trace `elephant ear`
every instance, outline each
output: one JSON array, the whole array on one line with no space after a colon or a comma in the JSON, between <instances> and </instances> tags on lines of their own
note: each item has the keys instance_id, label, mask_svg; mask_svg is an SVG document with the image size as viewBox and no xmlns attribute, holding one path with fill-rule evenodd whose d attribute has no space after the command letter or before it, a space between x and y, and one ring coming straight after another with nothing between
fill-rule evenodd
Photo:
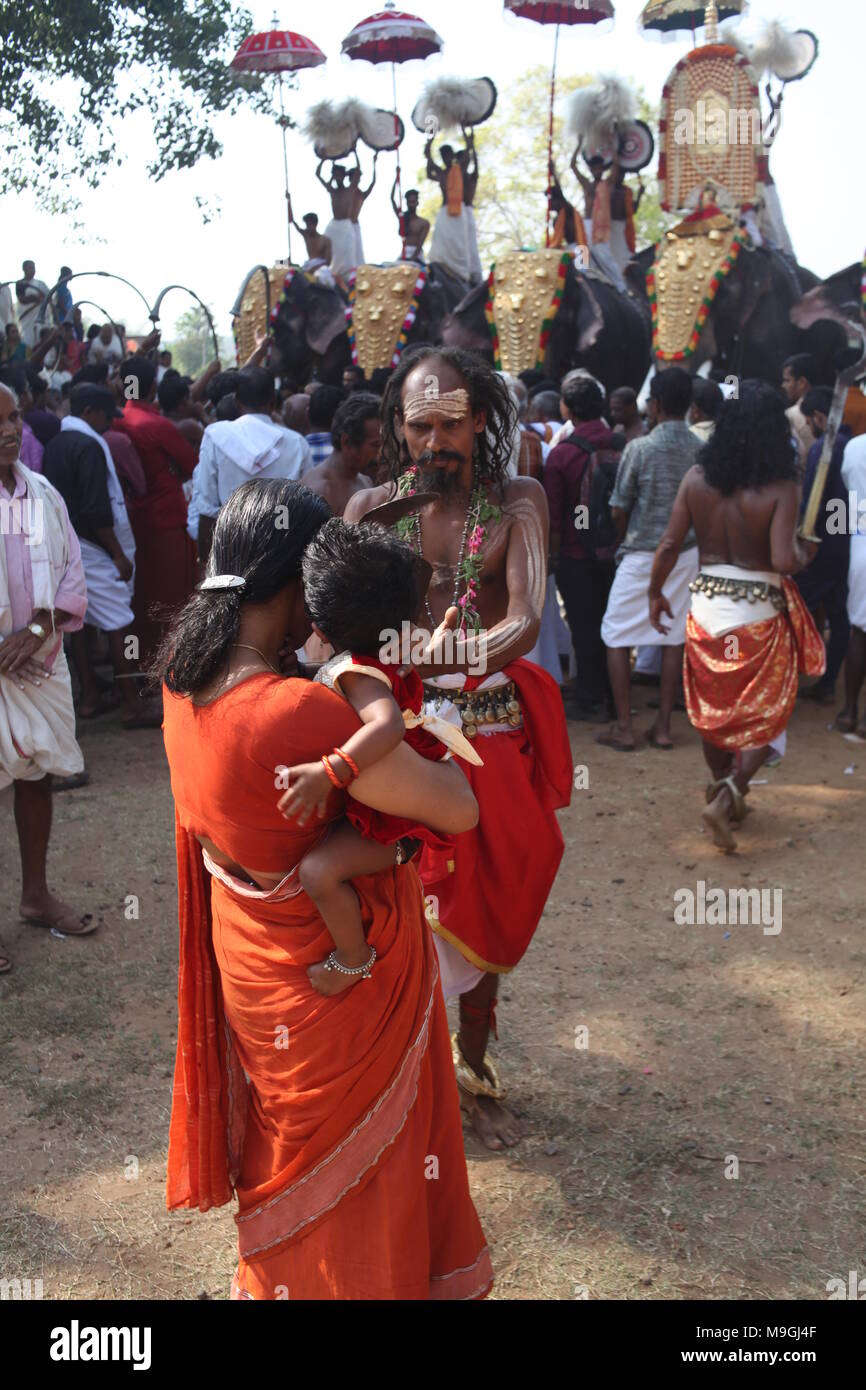
<instances>
[{"instance_id":1,"label":"elephant ear","mask_svg":"<svg viewBox=\"0 0 866 1390\"><path fill-rule=\"evenodd\" d=\"M346 332L345 302L337 290L321 285L311 285L307 296L305 329L307 343L311 351L320 356L325 356L333 341Z\"/></svg>"},{"instance_id":2,"label":"elephant ear","mask_svg":"<svg viewBox=\"0 0 866 1390\"><path fill-rule=\"evenodd\" d=\"M584 353L595 345L604 327L604 318L601 305L593 290L591 280L585 275L580 275L577 321L577 352Z\"/></svg>"}]
</instances>

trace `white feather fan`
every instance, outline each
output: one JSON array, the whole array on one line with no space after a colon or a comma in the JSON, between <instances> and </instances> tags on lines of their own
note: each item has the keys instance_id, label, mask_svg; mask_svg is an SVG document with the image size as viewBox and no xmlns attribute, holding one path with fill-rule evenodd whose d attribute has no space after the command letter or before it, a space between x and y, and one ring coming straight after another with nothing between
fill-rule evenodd
<instances>
[{"instance_id":1,"label":"white feather fan","mask_svg":"<svg viewBox=\"0 0 866 1390\"><path fill-rule=\"evenodd\" d=\"M309 109L303 132L311 144L330 149L351 150L357 143L363 123L373 114L372 109L357 99L351 98L337 104L329 100L322 100Z\"/></svg>"},{"instance_id":2,"label":"white feather fan","mask_svg":"<svg viewBox=\"0 0 866 1390\"><path fill-rule=\"evenodd\" d=\"M635 119L637 112L637 103L634 93L627 83L615 75L605 75L598 83L579 89L570 100L567 122L568 133L584 143L587 148L595 148L616 142L616 134L622 124Z\"/></svg>"}]
</instances>

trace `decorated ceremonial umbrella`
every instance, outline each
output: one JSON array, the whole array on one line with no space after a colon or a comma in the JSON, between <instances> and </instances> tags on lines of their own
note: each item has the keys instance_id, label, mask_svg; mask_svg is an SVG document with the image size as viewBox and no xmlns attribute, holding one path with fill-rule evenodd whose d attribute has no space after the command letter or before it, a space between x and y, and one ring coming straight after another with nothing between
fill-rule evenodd
<instances>
[{"instance_id":1,"label":"decorated ceremonial umbrella","mask_svg":"<svg viewBox=\"0 0 866 1390\"><path fill-rule=\"evenodd\" d=\"M544 25L555 25L554 52L551 79L548 153L548 169L553 163L554 107L558 56L559 34L561 25L596 24L614 18L614 8L612 0L589 0L585 3L578 3L574 0L504 0L505 11ZM548 178L548 197L546 227L546 245L550 243L550 213L552 189Z\"/></svg>"},{"instance_id":2,"label":"decorated ceremonial umbrella","mask_svg":"<svg viewBox=\"0 0 866 1390\"><path fill-rule=\"evenodd\" d=\"M410 13L397 10L394 0L388 0L384 8L359 22L342 41L342 52L352 59L366 61L373 64L390 63L392 70L393 105L396 131L397 121L396 65L413 60L424 60L442 50L443 41L436 31L422 19ZM397 149L397 194L402 202L399 143Z\"/></svg>"},{"instance_id":3,"label":"decorated ceremonial umbrella","mask_svg":"<svg viewBox=\"0 0 866 1390\"><path fill-rule=\"evenodd\" d=\"M715 5L704 0L648 0L640 16L640 26L645 31L655 31L662 34L671 34L681 30L694 34L697 29L705 25L709 26L732 17L741 15L746 8L747 0L716 0ZM708 12L712 9L716 10L714 17Z\"/></svg>"},{"instance_id":4,"label":"decorated ceremonial umbrella","mask_svg":"<svg viewBox=\"0 0 866 1390\"><path fill-rule=\"evenodd\" d=\"M321 65L326 62L326 56L313 41L299 33L278 29L278 19L275 13L270 31L254 34L244 41L229 66L237 72L277 76L280 110L278 121L282 131L286 204L287 210L289 258L291 262L291 218L289 212L290 199L286 134L290 122L285 113L283 82L284 73Z\"/></svg>"}]
</instances>

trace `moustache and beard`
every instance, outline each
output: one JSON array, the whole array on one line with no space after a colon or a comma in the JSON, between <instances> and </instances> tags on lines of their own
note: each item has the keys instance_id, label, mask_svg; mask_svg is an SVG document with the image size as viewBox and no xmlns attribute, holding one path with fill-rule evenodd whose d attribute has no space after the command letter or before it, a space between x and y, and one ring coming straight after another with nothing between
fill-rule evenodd
<instances>
[{"instance_id":1,"label":"moustache and beard","mask_svg":"<svg viewBox=\"0 0 866 1390\"><path fill-rule=\"evenodd\" d=\"M451 451L443 451L436 454L426 451L417 461L419 473L419 491L435 493L446 498L454 497L462 491L460 477L460 472L450 472L441 467L434 466L434 460L441 462L455 461L462 465L467 461L461 454Z\"/></svg>"}]
</instances>

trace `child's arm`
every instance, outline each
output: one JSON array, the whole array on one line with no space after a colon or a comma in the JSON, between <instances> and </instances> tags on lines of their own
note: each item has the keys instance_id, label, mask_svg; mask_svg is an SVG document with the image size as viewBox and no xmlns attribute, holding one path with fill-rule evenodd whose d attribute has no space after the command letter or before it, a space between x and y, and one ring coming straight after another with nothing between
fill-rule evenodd
<instances>
[{"instance_id":1,"label":"child's arm","mask_svg":"<svg viewBox=\"0 0 866 1390\"><path fill-rule=\"evenodd\" d=\"M405 727L402 714L392 694L379 679L363 674L347 672L340 678L345 696L362 721L363 727L344 742L343 747L361 773L399 746L403 738ZM305 825L314 809L319 817L323 816L333 785L321 761L297 766L289 770L289 788L278 804L282 815L296 820L298 825ZM353 776L351 767L329 749L329 757L333 770L342 783L348 785Z\"/></svg>"}]
</instances>

